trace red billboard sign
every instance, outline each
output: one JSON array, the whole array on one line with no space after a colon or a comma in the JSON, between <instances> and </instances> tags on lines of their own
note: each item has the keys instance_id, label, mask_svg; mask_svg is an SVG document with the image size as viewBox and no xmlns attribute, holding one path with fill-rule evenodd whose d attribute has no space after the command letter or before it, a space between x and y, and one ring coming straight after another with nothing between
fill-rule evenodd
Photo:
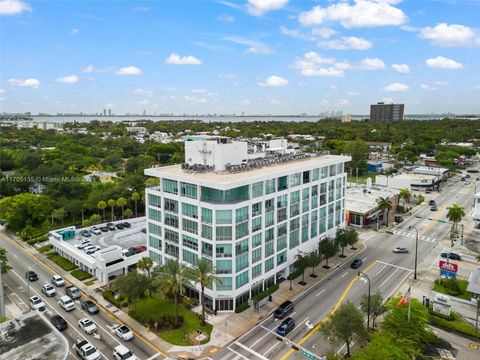
<instances>
[{"instance_id":1,"label":"red billboard sign","mask_svg":"<svg viewBox=\"0 0 480 360\"><path fill-rule=\"evenodd\" d=\"M440 260L439 263L439 265L440 269L449 271L454 272L456 273L458 269L458 265L453 263L448 262Z\"/></svg>"}]
</instances>

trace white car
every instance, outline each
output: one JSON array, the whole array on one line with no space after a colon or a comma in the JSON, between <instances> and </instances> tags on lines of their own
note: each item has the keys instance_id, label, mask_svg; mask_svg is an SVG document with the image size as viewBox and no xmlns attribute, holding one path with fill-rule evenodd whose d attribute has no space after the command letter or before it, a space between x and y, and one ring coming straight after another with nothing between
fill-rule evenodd
<instances>
[{"instance_id":1,"label":"white car","mask_svg":"<svg viewBox=\"0 0 480 360\"><path fill-rule=\"evenodd\" d=\"M91 334L95 332L97 330L97 326L96 325L90 318L87 317L80 319L78 322L79 327L87 334Z\"/></svg>"},{"instance_id":2,"label":"white car","mask_svg":"<svg viewBox=\"0 0 480 360\"><path fill-rule=\"evenodd\" d=\"M92 254L101 249L100 248L99 246L87 246L87 247L82 250L87 254Z\"/></svg>"},{"instance_id":3,"label":"white car","mask_svg":"<svg viewBox=\"0 0 480 360\"><path fill-rule=\"evenodd\" d=\"M46 306L44 302L39 296L35 295L31 297L30 296L29 305L30 303L30 308L34 310L43 311L46 309Z\"/></svg>"},{"instance_id":4,"label":"white car","mask_svg":"<svg viewBox=\"0 0 480 360\"><path fill-rule=\"evenodd\" d=\"M124 341L128 341L133 339L134 337L134 335L132 331L125 325L120 325L115 329L115 333L118 337Z\"/></svg>"},{"instance_id":5,"label":"white car","mask_svg":"<svg viewBox=\"0 0 480 360\"><path fill-rule=\"evenodd\" d=\"M116 360L138 360L138 359L128 348L123 345L119 345L113 349L113 355Z\"/></svg>"},{"instance_id":6,"label":"white car","mask_svg":"<svg viewBox=\"0 0 480 360\"><path fill-rule=\"evenodd\" d=\"M89 230L91 231L90 232L95 235L101 235L102 232L97 228L93 228Z\"/></svg>"},{"instance_id":7,"label":"white car","mask_svg":"<svg viewBox=\"0 0 480 360\"><path fill-rule=\"evenodd\" d=\"M55 296L56 294L56 290L51 284L47 283L45 283L42 287L42 291L46 296L51 297Z\"/></svg>"},{"instance_id":8,"label":"white car","mask_svg":"<svg viewBox=\"0 0 480 360\"><path fill-rule=\"evenodd\" d=\"M76 308L75 304L72 299L68 296L66 295L64 295L60 297L59 303L62 308L68 312L73 310Z\"/></svg>"},{"instance_id":9,"label":"white car","mask_svg":"<svg viewBox=\"0 0 480 360\"><path fill-rule=\"evenodd\" d=\"M64 280L60 275L56 274L54 276L53 274L51 281L55 286L60 287L64 286L65 284Z\"/></svg>"}]
</instances>

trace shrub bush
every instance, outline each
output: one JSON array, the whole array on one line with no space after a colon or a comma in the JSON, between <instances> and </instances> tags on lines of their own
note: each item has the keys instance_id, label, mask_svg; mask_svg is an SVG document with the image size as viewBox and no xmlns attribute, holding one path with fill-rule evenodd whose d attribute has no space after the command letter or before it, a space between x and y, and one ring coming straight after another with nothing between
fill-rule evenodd
<instances>
[{"instance_id":1,"label":"shrub bush","mask_svg":"<svg viewBox=\"0 0 480 360\"><path fill-rule=\"evenodd\" d=\"M275 284L271 286L267 289L268 290L263 291L252 298L253 301L259 301L278 290L279 286L279 284Z\"/></svg>"},{"instance_id":2,"label":"shrub bush","mask_svg":"<svg viewBox=\"0 0 480 360\"><path fill-rule=\"evenodd\" d=\"M401 214L405 213L405 209L404 206L400 205L397 205L396 209L397 213L401 213Z\"/></svg>"},{"instance_id":3,"label":"shrub bush","mask_svg":"<svg viewBox=\"0 0 480 360\"><path fill-rule=\"evenodd\" d=\"M128 300L121 296L120 295L117 299L112 293L113 289L108 289L102 292L102 294L103 298L118 308L123 308L128 306Z\"/></svg>"},{"instance_id":4,"label":"shrub bush","mask_svg":"<svg viewBox=\"0 0 480 360\"><path fill-rule=\"evenodd\" d=\"M92 275L84 271L79 269L74 269L76 270L71 271L71 275L78 279L78 280L82 281L92 277Z\"/></svg>"},{"instance_id":5,"label":"shrub bush","mask_svg":"<svg viewBox=\"0 0 480 360\"><path fill-rule=\"evenodd\" d=\"M250 306L248 302L245 302L239 305L235 308L235 313L240 313L248 309Z\"/></svg>"},{"instance_id":6,"label":"shrub bush","mask_svg":"<svg viewBox=\"0 0 480 360\"><path fill-rule=\"evenodd\" d=\"M53 249L53 245L50 244L48 245L43 246L38 249L41 253L46 253L52 250Z\"/></svg>"},{"instance_id":7,"label":"shrub bush","mask_svg":"<svg viewBox=\"0 0 480 360\"><path fill-rule=\"evenodd\" d=\"M65 258L56 253L52 253L47 255L47 258L52 261L63 269L67 271L70 271L77 268L77 266Z\"/></svg>"}]
</instances>

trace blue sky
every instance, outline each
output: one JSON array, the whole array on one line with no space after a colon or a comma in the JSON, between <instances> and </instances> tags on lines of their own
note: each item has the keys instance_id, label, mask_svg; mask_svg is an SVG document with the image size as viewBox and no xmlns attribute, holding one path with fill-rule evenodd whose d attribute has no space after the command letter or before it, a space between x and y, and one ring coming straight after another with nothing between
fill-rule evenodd
<instances>
[{"instance_id":1,"label":"blue sky","mask_svg":"<svg viewBox=\"0 0 480 360\"><path fill-rule=\"evenodd\" d=\"M99 112L110 107L114 113L176 113L314 114L329 110L340 110L345 113L368 114L370 104L378 101L405 102L407 113L451 112L480 113L480 0L325 0L315 1L271 0L219 1L212 0L180 1L66 1L0 0L0 112Z\"/></svg>"}]
</instances>

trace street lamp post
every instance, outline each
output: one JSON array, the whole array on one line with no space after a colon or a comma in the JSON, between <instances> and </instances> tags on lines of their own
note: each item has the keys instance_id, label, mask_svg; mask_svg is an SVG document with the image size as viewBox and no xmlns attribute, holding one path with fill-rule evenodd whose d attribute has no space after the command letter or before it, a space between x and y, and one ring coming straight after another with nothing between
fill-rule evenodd
<instances>
[{"instance_id":1,"label":"street lamp post","mask_svg":"<svg viewBox=\"0 0 480 360\"><path fill-rule=\"evenodd\" d=\"M367 311L367 329L370 329L369 325L370 315L370 308L371 290L371 286L369 277L364 273L360 271L358 271L358 277L363 276L367 279L368 283L368 292Z\"/></svg>"},{"instance_id":2,"label":"street lamp post","mask_svg":"<svg viewBox=\"0 0 480 360\"><path fill-rule=\"evenodd\" d=\"M0 260L0 317L5 317L5 306L3 289L2 274L1 270L3 262Z\"/></svg>"},{"instance_id":3,"label":"street lamp post","mask_svg":"<svg viewBox=\"0 0 480 360\"><path fill-rule=\"evenodd\" d=\"M416 238L415 253L415 257L414 274L414 280L418 279L417 278L417 263L418 247L419 233L417 228L413 226L409 226L409 230L414 229L416 232Z\"/></svg>"}]
</instances>

